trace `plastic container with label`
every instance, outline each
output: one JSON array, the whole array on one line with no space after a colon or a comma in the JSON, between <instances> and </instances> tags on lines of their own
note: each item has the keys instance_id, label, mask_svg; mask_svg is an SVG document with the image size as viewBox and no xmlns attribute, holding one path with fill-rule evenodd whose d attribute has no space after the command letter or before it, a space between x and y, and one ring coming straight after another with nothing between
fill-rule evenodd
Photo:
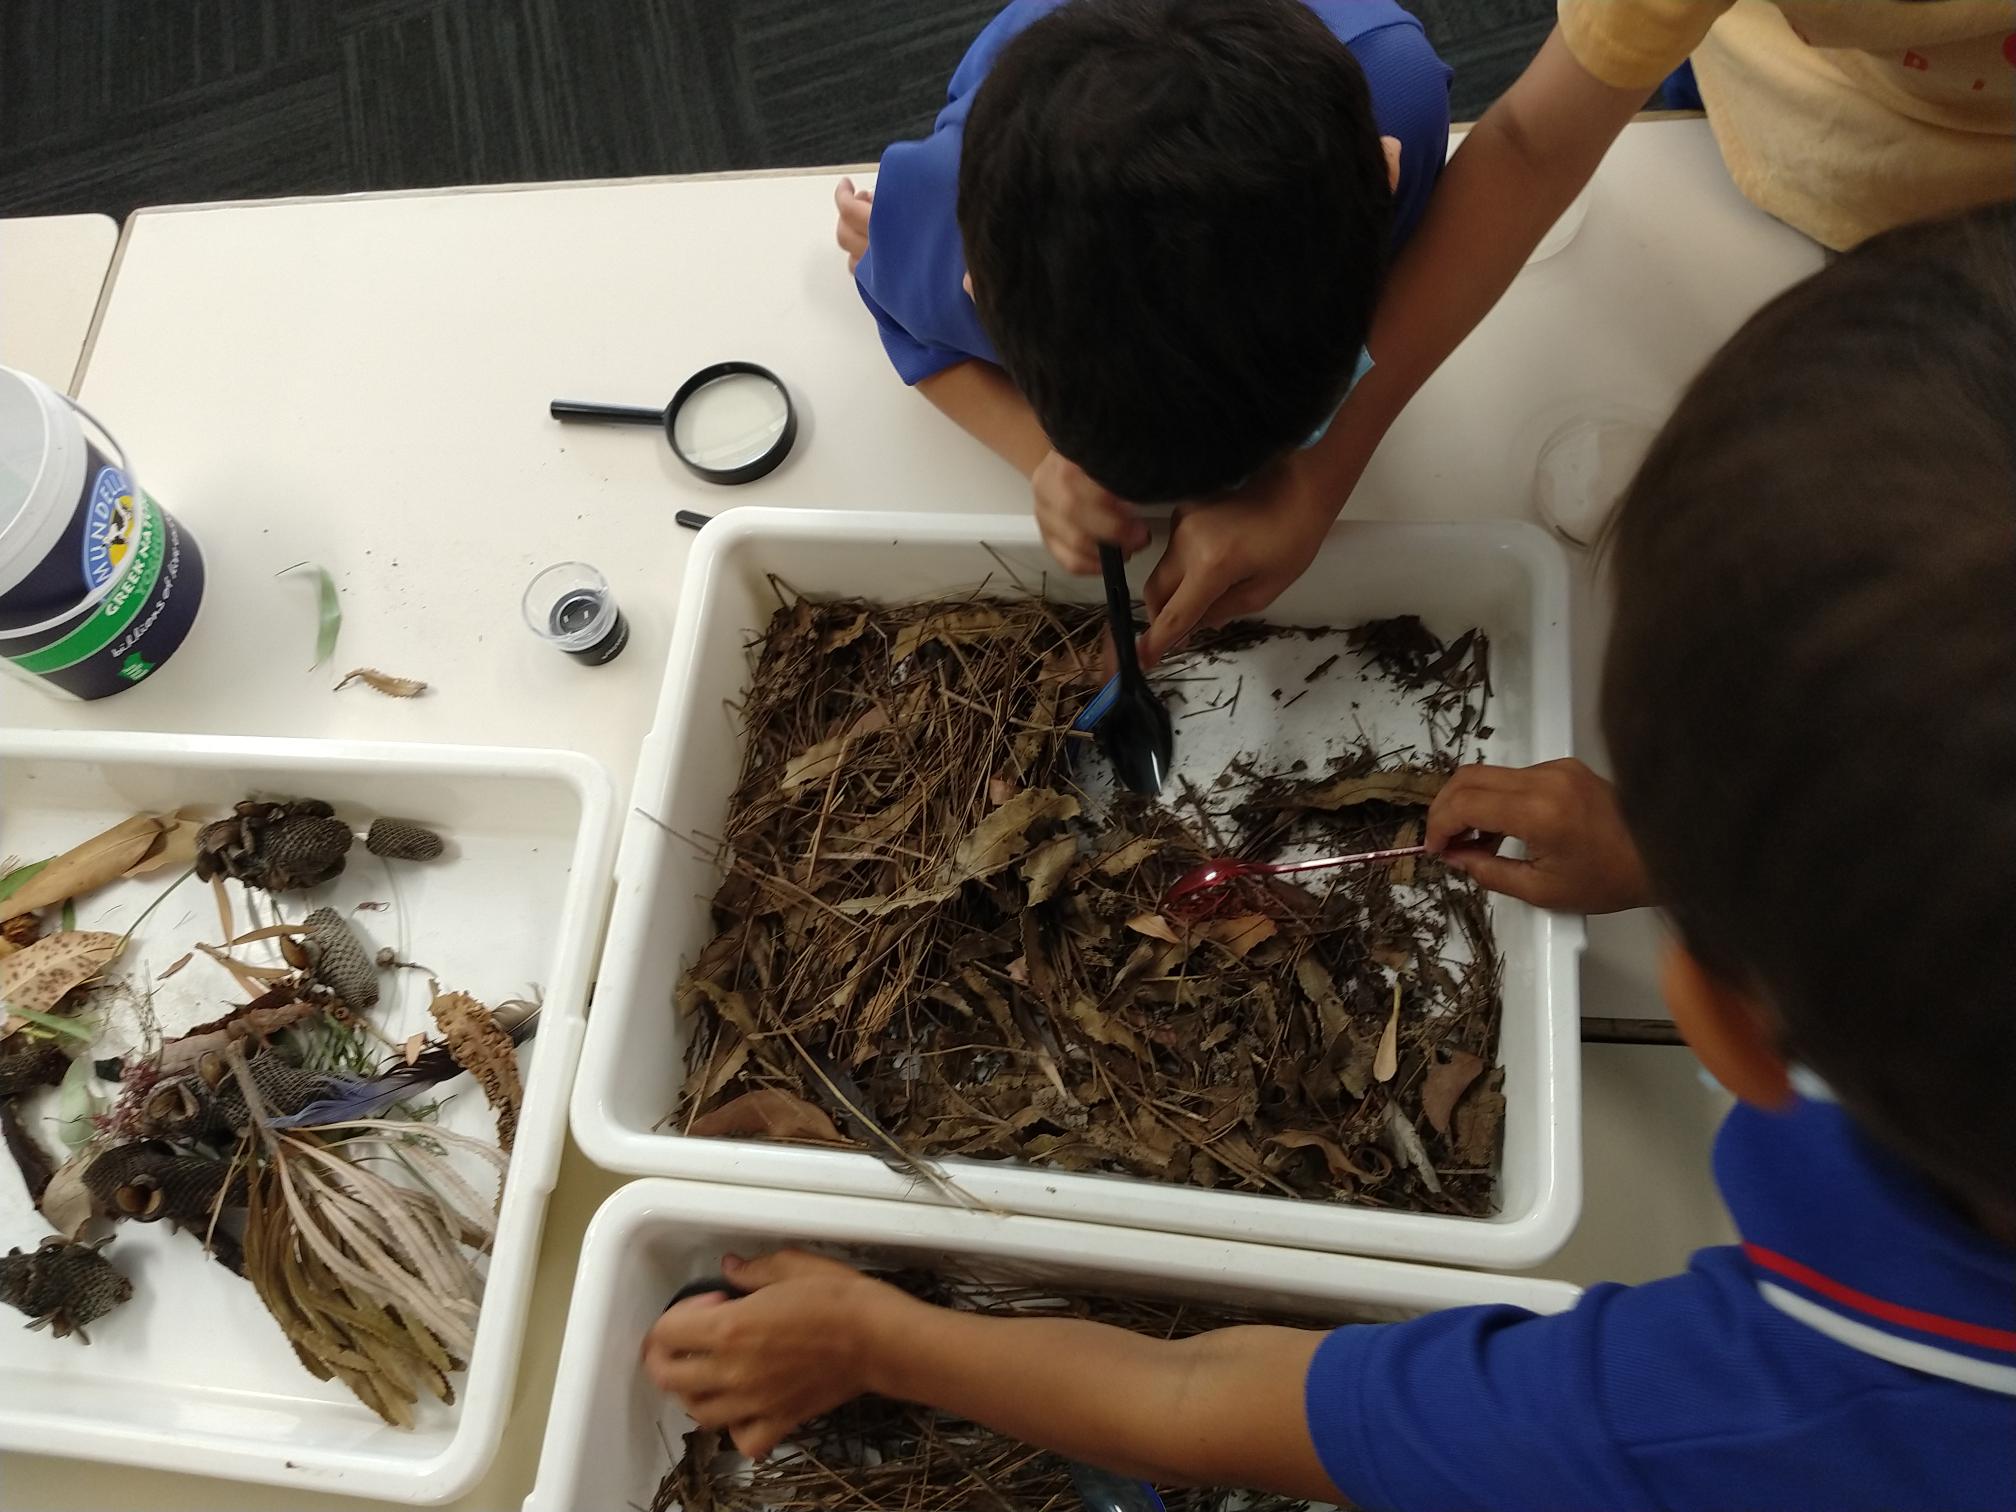
<instances>
[{"instance_id":1,"label":"plastic container with label","mask_svg":"<svg viewBox=\"0 0 2016 1512\"><path fill-rule=\"evenodd\" d=\"M107 434L111 456L85 431L82 407L32 376L0 367L0 667L49 691L81 700L107 697L148 678L179 648L194 622L204 592L204 560L193 537L136 483L130 464Z\"/></svg>"}]
</instances>

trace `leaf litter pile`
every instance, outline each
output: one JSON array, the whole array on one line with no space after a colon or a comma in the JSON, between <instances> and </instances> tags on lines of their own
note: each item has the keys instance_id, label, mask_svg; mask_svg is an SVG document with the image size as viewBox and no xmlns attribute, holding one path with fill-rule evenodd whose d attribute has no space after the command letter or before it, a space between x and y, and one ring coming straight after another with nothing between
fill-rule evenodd
<instances>
[{"instance_id":1,"label":"leaf litter pile","mask_svg":"<svg viewBox=\"0 0 2016 1512\"><path fill-rule=\"evenodd\" d=\"M935 1157L997 1158L1219 1188L1472 1216L1489 1213L1505 1106L1496 1061L1501 971L1481 892L1433 860L1312 873L1307 884L1239 882L1205 916L1164 906L1169 884L1203 860L1328 854L1417 843L1425 805L1485 728L1489 648L1474 630L1446 645L1411 617L1343 631L1231 625L1164 669L1164 689L1263 640L1299 635L1336 644L1309 682L1341 659L1397 689L1411 712L1413 744L1395 750L1340 737L1321 770L1270 767L1265 750L1239 753L1221 771L1152 802L1115 791L1089 738L1069 726L1098 683L1102 618L1094 608L1004 598L889 606L795 599L765 630L743 717L746 753L723 838L713 937L682 977L676 996L689 1025L685 1090L673 1116L683 1133L861 1146L954 1197Z\"/></svg>"},{"instance_id":2,"label":"leaf litter pile","mask_svg":"<svg viewBox=\"0 0 2016 1512\"><path fill-rule=\"evenodd\" d=\"M697 1429L684 1435L681 1451L648 1505L650 1512L798 1512L838 1508L928 1508L935 1512L1068 1512L1086 1505L1062 1457L927 1407L865 1395L808 1424L763 1462L746 1462L717 1431ZM1248 1323L1331 1328L1338 1319L1297 1319L1233 1307L1052 1288L997 1285L917 1271L888 1273L882 1278L931 1303L990 1316L1076 1318L1170 1340ZM1161 1503L1174 1512L1303 1512L1315 1504L1296 1498L1216 1488L1160 1488Z\"/></svg>"},{"instance_id":3,"label":"leaf litter pile","mask_svg":"<svg viewBox=\"0 0 2016 1512\"><path fill-rule=\"evenodd\" d=\"M216 819L192 809L134 816L50 859L12 868L0 880L0 1130L45 1235L0 1257L0 1300L28 1314L31 1326L90 1343L86 1328L134 1326L119 1310L139 1291L151 1306L179 1305L158 1262L132 1277L104 1253L117 1223L165 1224L249 1285L302 1365L318 1379L339 1381L386 1422L406 1428L422 1395L448 1402L470 1350L521 1093L517 1044L532 1032L537 1006L516 1000L490 1007L429 980L431 1032L394 1042L374 1020L385 972L414 968L389 949L369 952L348 918L323 900L292 896L330 883L344 871L357 834L328 802L250 798ZM140 925L189 879L211 884L217 933L193 923L189 951L155 975L127 949ZM77 901L122 880L180 871L123 933L71 928ZM164 1034L152 1008L155 988L185 970L212 972L226 991L209 1020ZM447 848L438 833L406 820L379 816L362 836L364 849L390 867L437 861ZM466 1072L495 1114L495 1143L440 1127L433 1114Z\"/></svg>"}]
</instances>

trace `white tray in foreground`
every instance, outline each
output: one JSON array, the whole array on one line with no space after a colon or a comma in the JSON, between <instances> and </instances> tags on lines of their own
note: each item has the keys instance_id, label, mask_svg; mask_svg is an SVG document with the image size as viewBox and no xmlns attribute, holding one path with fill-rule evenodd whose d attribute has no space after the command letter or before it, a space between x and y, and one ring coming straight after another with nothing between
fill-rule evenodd
<instances>
[{"instance_id":1,"label":"white tray in foreground","mask_svg":"<svg viewBox=\"0 0 2016 1512\"><path fill-rule=\"evenodd\" d=\"M494 1456L509 1412L544 1210L562 1149L567 1098L605 898L611 799L606 773L587 757L562 752L197 736L0 732L0 849L28 860L61 851L133 814L196 804L221 813L246 796L326 798L347 821L389 815L431 823L449 839L448 855L430 863L388 865L354 846L342 876L310 893L285 895L290 917L325 902L346 913L372 948L387 944L486 1001L540 995L539 1031L521 1053L525 1091L472 1353L451 1407L424 1399L409 1432L386 1426L340 1384L312 1379L248 1284L203 1255L198 1239L162 1224L121 1223L106 1257L134 1281L133 1299L89 1327L91 1345L22 1329L14 1312L0 1313L0 1447L405 1502L447 1501L476 1483ZM171 1035L244 998L222 969L199 956L164 982L160 976L194 941L214 939L220 926L208 888L191 878L145 919L110 974L152 988L152 1013ZM78 926L124 932L172 879L170 872L119 883L78 900ZM371 1016L395 1042L430 1024L425 976L401 971L384 977L384 999ZM10 1164L0 1171L0 1246L32 1248L47 1231ZM442 1126L492 1140L495 1120L467 1077L443 1085ZM48 1098L24 1104L44 1147L56 1152ZM363 900L390 903L384 910L350 913ZM108 1056L126 1047L106 1042L89 1053Z\"/></svg>"},{"instance_id":2,"label":"white tray in foreground","mask_svg":"<svg viewBox=\"0 0 2016 1512\"><path fill-rule=\"evenodd\" d=\"M573 1103L573 1128L585 1154L610 1170L844 1194L932 1199L870 1153L683 1136L665 1127L681 1087L685 1033L672 1005L676 980L711 935L708 902L720 881L714 860L689 837L720 835L743 753L733 708L750 680L746 649L778 605L773 578L806 595L902 602L1041 583L1053 598L1096 602L1098 582L1058 578L1028 517L943 517L784 511L736 507L702 530L689 563L657 717L643 750L618 858L616 898ZM1578 955L1582 922L1497 897L1490 912L1504 967L1500 1053L1507 1109L1496 1213L1485 1219L1409 1213L977 1160L944 1161L944 1172L981 1204L1000 1210L1271 1244L1509 1269L1538 1264L1564 1241L1579 1213ZM1568 755L1571 736L1567 572L1559 548L1534 527L1511 522L1439 525L1348 522L1335 528L1310 570L1266 614L1279 625L1340 626L1411 613L1447 637L1477 626L1491 637L1488 759L1513 766ZM1313 721L1375 731L1370 705L1355 714L1342 693L1317 687L1292 712L1251 686L1238 706L1242 731L1211 752L1202 721L1178 723L1178 772L1190 747L1208 758L1196 774L1207 787L1240 738L1279 761L1307 746Z\"/></svg>"},{"instance_id":3,"label":"white tray in foreground","mask_svg":"<svg viewBox=\"0 0 2016 1512\"><path fill-rule=\"evenodd\" d=\"M538 1474L524 1512L569 1512L648 1505L690 1421L643 1376L637 1360L643 1336L670 1296L684 1283L717 1273L725 1249L749 1255L785 1245L814 1247L866 1265L918 1267L969 1276L1204 1301L1341 1321L1391 1321L1452 1307L1503 1302L1547 1314L1572 1307L1580 1289L1564 1283L1356 1258L1257 1252L1253 1246L1198 1238L1147 1235L1105 1225L984 1214L871 1199L790 1194L675 1180L646 1180L623 1187L598 1212L584 1241Z\"/></svg>"}]
</instances>

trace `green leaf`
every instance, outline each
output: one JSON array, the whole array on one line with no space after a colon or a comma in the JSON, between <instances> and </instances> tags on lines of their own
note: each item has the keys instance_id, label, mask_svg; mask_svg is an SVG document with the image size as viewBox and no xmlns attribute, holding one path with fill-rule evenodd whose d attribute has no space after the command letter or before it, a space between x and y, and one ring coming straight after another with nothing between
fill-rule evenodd
<instances>
[{"instance_id":1,"label":"green leaf","mask_svg":"<svg viewBox=\"0 0 2016 1512\"><path fill-rule=\"evenodd\" d=\"M307 569L314 573L318 585L319 613L316 657L310 671L329 660L335 648L342 623L342 615L337 588L331 575L326 568L311 562L301 562L282 570L277 576Z\"/></svg>"},{"instance_id":2,"label":"green leaf","mask_svg":"<svg viewBox=\"0 0 2016 1512\"><path fill-rule=\"evenodd\" d=\"M51 857L43 860L19 866L0 877L0 901L4 901L46 867Z\"/></svg>"},{"instance_id":3,"label":"green leaf","mask_svg":"<svg viewBox=\"0 0 2016 1512\"><path fill-rule=\"evenodd\" d=\"M94 1120L103 1110L103 1102L94 1088L95 1074L90 1059L85 1055L72 1060L59 1088L58 1101L59 1136L67 1148L78 1149L91 1138L95 1128Z\"/></svg>"},{"instance_id":4,"label":"green leaf","mask_svg":"<svg viewBox=\"0 0 2016 1512\"><path fill-rule=\"evenodd\" d=\"M9 1005L4 1012L17 1016L32 1025L88 1043L96 1037L94 1030L72 1019L35 1010Z\"/></svg>"},{"instance_id":5,"label":"green leaf","mask_svg":"<svg viewBox=\"0 0 2016 1512\"><path fill-rule=\"evenodd\" d=\"M77 926L77 917L74 899L67 899L63 902L60 914L60 930L65 931L74 931Z\"/></svg>"}]
</instances>

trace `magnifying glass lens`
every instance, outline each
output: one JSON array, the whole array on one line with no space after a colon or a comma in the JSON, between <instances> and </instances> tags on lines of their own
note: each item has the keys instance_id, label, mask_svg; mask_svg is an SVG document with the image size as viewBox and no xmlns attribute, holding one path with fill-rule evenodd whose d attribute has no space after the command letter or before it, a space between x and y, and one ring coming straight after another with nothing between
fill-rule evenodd
<instances>
[{"instance_id":1,"label":"magnifying glass lens","mask_svg":"<svg viewBox=\"0 0 2016 1512\"><path fill-rule=\"evenodd\" d=\"M671 429L674 447L686 461L703 468L717 471L747 466L767 454L783 435L789 414L789 404L781 388L771 378L740 371L712 379L693 390L675 412Z\"/></svg>"}]
</instances>

